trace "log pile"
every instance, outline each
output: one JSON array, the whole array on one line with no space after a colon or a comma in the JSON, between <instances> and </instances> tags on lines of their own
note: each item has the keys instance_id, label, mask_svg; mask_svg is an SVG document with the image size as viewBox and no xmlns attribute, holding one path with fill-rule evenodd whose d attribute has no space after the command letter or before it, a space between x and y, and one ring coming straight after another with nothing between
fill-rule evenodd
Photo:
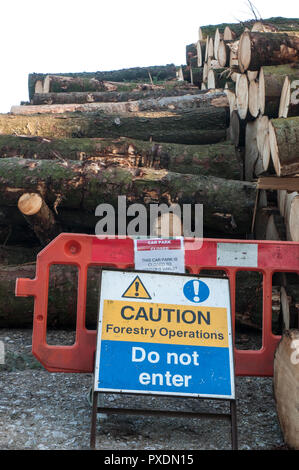
<instances>
[{"instance_id":1,"label":"log pile","mask_svg":"<svg viewBox=\"0 0 299 470\"><path fill-rule=\"evenodd\" d=\"M198 41L186 46L186 65L178 67L171 65L119 70L108 72L83 73L28 74L29 101L12 107L10 113L0 116L0 240L3 250L27 246L30 251L25 262L34 262L36 249L46 245L60 232L94 233L96 223L95 208L102 203L111 203L117 211L117 196L126 195L129 204L200 203L204 204L204 237L224 238L292 239L299 230L296 213L299 208L299 186L289 194L283 185L281 193L271 186L264 188L270 176L280 181L297 173L296 141L298 133L297 83L299 79L299 20L281 19L199 27ZM278 328L283 309L285 322L294 323L297 310L296 280L278 276L273 287L273 308L274 328ZM261 293L261 285L260 281L245 291L236 316L240 322L261 328L261 309L255 304ZM19 259L3 254L0 278L18 277ZM63 325L66 315L55 312L55 326ZM28 325L28 317L24 316L24 323ZM13 299L11 313L16 305ZM21 320L16 314L18 327Z\"/></svg>"}]
</instances>

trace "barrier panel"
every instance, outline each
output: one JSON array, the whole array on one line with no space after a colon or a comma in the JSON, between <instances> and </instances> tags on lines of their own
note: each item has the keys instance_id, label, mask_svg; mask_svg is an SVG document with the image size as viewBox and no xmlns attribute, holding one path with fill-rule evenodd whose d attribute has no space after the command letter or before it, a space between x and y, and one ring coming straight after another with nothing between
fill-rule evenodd
<instances>
[{"instance_id":1,"label":"barrier panel","mask_svg":"<svg viewBox=\"0 0 299 470\"><path fill-rule=\"evenodd\" d=\"M86 328L85 316L88 266L112 267L125 270L134 269L134 242L131 238L115 239L100 239L92 235L74 234L61 234L38 254L35 279L19 278L16 282L16 296L35 296L34 309L32 351L34 355L49 372L73 372L92 373L94 369L94 358L97 332ZM224 270L230 281L233 328L233 334L235 338L235 316L236 272L241 271L260 271L263 276L263 308L262 331L262 347L258 350L239 350L234 347L236 376L273 376L273 365L274 353L280 337L272 333L272 275L276 272L292 272L299 273L299 243L291 242L204 239L198 249L194 248L194 239L184 239L186 272L199 275L201 270ZM52 345L47 344L47 318L49 275L50 266L55 264L76 265L79 271L77 307L76 341L72 346Z\"/></svg>"}]
</instances>

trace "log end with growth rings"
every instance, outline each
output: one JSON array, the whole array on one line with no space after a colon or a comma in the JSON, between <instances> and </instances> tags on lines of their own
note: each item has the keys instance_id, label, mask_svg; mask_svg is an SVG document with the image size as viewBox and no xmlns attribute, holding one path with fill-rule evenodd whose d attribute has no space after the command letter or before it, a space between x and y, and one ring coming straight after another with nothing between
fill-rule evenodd
<instances>
[{"instance_id":1,"label":"log end with growth rings","mask_svg":"<svg viewBox=\"0 0 299 470\"><path fill-rule=\"evenodd\" d=\"M18 203L18 208L23 215L29 216L37 214L40 211L43 201L42 197L39 194L35 193L25 193L19 198Z\"/></svg>"},{"instance_id":2,"label":"log end with growth rings","mask_svg":"<svg viewBox=\"0 0 299 470\"><path fill-rule=\"evenodd\" d=\"M251 60L251 44L250 35L248 32L244 32L241 36L239 41L238 56L238 63L241 73L245 73L249 68Z\"/></svg>"}]
</instances>

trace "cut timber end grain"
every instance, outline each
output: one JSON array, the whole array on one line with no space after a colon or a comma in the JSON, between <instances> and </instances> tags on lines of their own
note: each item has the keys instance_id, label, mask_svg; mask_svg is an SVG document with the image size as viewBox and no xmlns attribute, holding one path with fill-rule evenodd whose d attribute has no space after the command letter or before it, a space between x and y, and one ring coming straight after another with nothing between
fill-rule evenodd
<instances>
[{"instance_id":1,"label":"cut timber end grain","mask_svg":"<svg viewBox=\"0 0 299 470\"><path fill-rule=\"evenodd\" d=\"M248 105L250 114L255 118L258 116L259 112L259 98L258 100L259 94L259 84L255 81L251 81L249 84L249 100Z\"/></svg>"},{"instance_id":2,"label":"cut timber end grain","mask_svg":"<svg viewBox=\"0 0 299 470\"><path fill-rule=\"evenodd\" d=\"M41 93L43 93L43 82L41 80L37 80L35 84L35 92L36 94Z\"/></svg>"},{"instance_id":3,"label":"cut timber end grain","mask_svg":"<svg viewBox=\"0 0 299 470\"><path fill-rule=\"evenodd\" d=\"M241 74L237 80L236 93L237 110L241 119L246 119L246 118L248 111L248 80L246 75L245 74Z\"/></svg>"},{"instance_id":4,"label":"cut timber end grain","mask_svg":"<svg viewBox=\"0 0 299 470\"><path fill-rule=\"evenodd\" d=\"M251 60L251 45L250 36L248 33L244 33L241 37L239 42L238 55L238 64L241 72L243 73L248 70Z\"/></svg>"},{"instance_id":5,"label":"cut timber end grain","mask_svg":"<svg viewBox=\"0 0 299 470\"><path fill-rule=\"evenodd\" d=\"M29 216L33 215L39 212L41 208L43 201L42 197L39 194L35 193L25 193L19 198L18 203L18 207L20 211L23 214Z\"/></svg>"},{"instance_id":6,"label":"cut timber end grain","mask_svg":"<svg viewBox=\"0 0 299 470\"><path fill-rule=\"evenodd\" d=\"M283 84L279 106L279 107L278 117L285 118L289 117L288 116L288 112L290 100L291 93L290 86L290 81L288 77L286 76Z\"/></svg>"},{"instance_id":7,"label":"cut timber end grain","mask_svg":"<svg viewBox=\"0 0 299 470\"><path fill-rule=\"evenodd\" d=\"M228 44L224 40L220 40L217 53L217 59L219 63L220 67L225 67L229 65L230 54L230 50Z\"/></svg>"},{"instance_id":8,"label":"cut timber end grain","mask_svg":"<svg viewBox=\"0 0 299 470\"><path fill-rule=\"evenodd\" d=\"M299 385L299 330L286 330L281 339L276 350L274 360L274 372L273 376L274 386L274 395L278 417L285 442L288 447L295 450L299 450L299 434L298 430L299 416L299 397L298 393Z\"/></svg>"},{"instance_id":9,"label":"cut timber end grain","mask_svg":"<svg viewBox=\"0 0 299 470\"><path fill-rule=\"evenodd\" d=\"M275 171L278 176L284 176L299 174L298 148L299 146L299 117L294 117L292 118L271 120L269 124L269 136L271 155Z\"/></svg>"},{"instance_id":10,"label":"cut timber end grain","mask_svg":"<svg viewBox=\"0 0 299 470\"><path fill-rule=\"evenodd\" d=\"M290 237L292 241L297 242L299 241L299 197L298 195L293 198L291 202L289 216L289 220L288 224Z\"/></svg>"},{"instance_id":11,"label":"cut timber end grain","mask_svg":"<svg viewBox=\"0 0 299 470\"><path fill-rule=\"evenodd\" d=\"M269 131L269 120L267 116L263 116L259 118L258 117L257 136L257 143L258 149L262 159L264 171L267 171L268 167L269 167L271 154L270 154Z\"/></svg>"}]
</instances>

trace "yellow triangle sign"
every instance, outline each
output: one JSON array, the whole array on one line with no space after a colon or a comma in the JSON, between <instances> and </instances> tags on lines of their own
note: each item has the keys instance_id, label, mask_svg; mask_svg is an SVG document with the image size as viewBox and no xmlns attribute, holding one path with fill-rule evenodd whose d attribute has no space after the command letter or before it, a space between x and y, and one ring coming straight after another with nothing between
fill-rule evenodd
<instances>
[{"instance_id":1,"label":"yellow triangle sign","mask_svg":"<svg viewBox=\"0 0 299 470\"><path fill-rule=\"evenodd\" d=\"M148 299L152 299L148 292L144 285L140 279L138 275L135 278L126 290L122 296L124 298Z\"/></svg>"}]
</instances>

